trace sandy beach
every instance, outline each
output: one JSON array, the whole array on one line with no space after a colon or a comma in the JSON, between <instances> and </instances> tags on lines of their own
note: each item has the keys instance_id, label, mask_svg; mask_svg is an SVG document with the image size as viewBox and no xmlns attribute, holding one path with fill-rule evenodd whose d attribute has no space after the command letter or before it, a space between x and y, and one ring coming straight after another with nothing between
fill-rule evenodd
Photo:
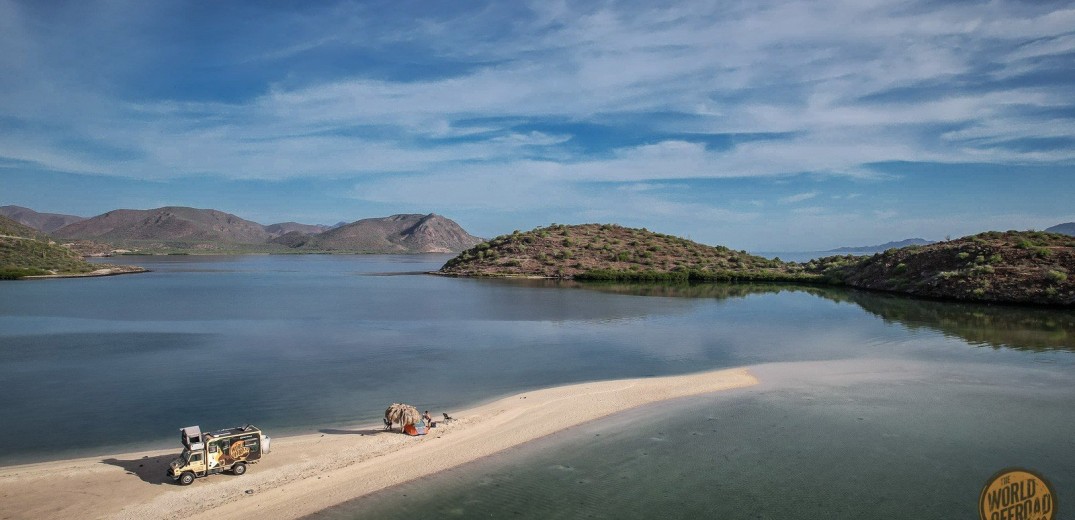
<instances>
[{"instance_id":1,"label":"sandy beach","mask_svg":"<svg viewBox=\"0 0 1075 520\"><path fill-rule=\"evenodd\" d=\"M438 424L427 436L411 437L372 426L322 430L316 433L274 438L271 453L241 477L225 474L198 479L189 487L176 486L165 474L168 462L181 450L177 442L176 449L49 462L0 468L0 519L31 518L212 518L218 520L256 518L296 518L401 483L442 471L586 422L649 403L755 385L759 381L745 368L678 376L594 382L538 390L510 396L467 410L449 411L456 421ZM430 410L439 417L441 410Z\"/></svg>"},{"instance_id":2,"label":"sandy beach","mask_svg":"<svg viewBox=\"0 0 1075 520\"><path fill-rule=\"evenodd\" d=\"M137 266L121 265L106 265L92 271L84 273L67 273L27 276L23 277L24 280L45 279L74 278L102 277L149 272L147 269Z\"/></svg>"}]
</instances>

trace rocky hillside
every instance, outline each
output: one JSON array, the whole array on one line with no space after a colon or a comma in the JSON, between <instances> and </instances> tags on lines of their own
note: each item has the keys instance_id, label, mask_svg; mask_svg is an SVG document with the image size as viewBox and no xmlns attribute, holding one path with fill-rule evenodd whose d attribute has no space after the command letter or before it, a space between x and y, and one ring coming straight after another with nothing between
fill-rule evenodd
<instances>
[{"instance_id":1,"label":"rocky hillside","mask_svg":"<svg viewBox=\"0 0 1075 520\"><path fill-rule=\"evenodd\" d=\"M83 260L80 256L69 249L50 242L48 238L36 230L0 215L0 279L13 279L27 276L66 273L84 273L93 271L94 267Z\"/></svg>"},{"instance_id":2,"label":"rocky hillside","mask_svg":"<svg viewBox=\"0 0 1075 520\"><path fill-rule=\"evenodd\" d=\"M12 220L39 231L50 233L62 227L79 221L84 219L84 217L50 213L40 213L28 208L11 205L0 207L0 216L8 217Z\"/></svg>"},{"instance_id":3,"label":"rocky hillside","mask_svg":"<svg viewBox=\"0 0 1075 520\"><path fill-rule=\"evenodd\" d=\"M439 273L456 276L503 276L591 280L656 281L719 281L728 280L787 281L839 285L941 299L987 302L1075 305L1075 237L1043 232L991 232L944 242L893 249L867 257L847 255L822 258L803 264L771 260L718 246L708 246L667 235L613 225L588 224L572 226L557 225L501 236L465 251L445 265Z\"/></svg>"},{"instance_id":4,"label":"rocky hillside","mask_svg":"<svg viewBox=\"0 0 1075 520\"><path fill-rule=\"evenodd\" d=\"M249 244L267 242L271 237L262 225L217 210L180 207L164 207L150 210L116 210L62 227L53 233L57 237L76 239L88 239L108 241L151 240L186 242L215 242Z\"/></svg>"},{"instance_id":5,"label":"rocky hillside","mask_svg":"<svg viewBox=\"0 0 1075 520\"><path fill-rule=\"evenodd\" d=\"M581 225L557 225L501 236L467 250L449 262L440 270L441 274L460 276L500 276L622 280L768 280L802 279L819 280L821 276L804 274L802 266L771 260L722 247L708 246L673 236L614 225L585 224Z\"/></svg>"},{"instance_id":6,"label":"rocky hillside","mask_svg":"<svg viewBox=\"0 0 1075 520\"><path fill-rule=\"evenodd\" d=\"M30 226L26 225L6 216L0 215L0 235L11 237L30 238L47 240L47 236Z\"/></svg>"},{"instance_id":7,"label":"rocky hillside","mask_svg":"<svg viewBox=\"0 0 1075 520\"><path fill-rule=\"evenodd\" d=\"M376 253L445 253L462 251L479 243L480 239L469 234L453 221L439 215L404 214L381 218L364 219L305 238L292 233L279 237L275 242L306 250L339 251L354 251Z\"/></svg>"},{"instance_id":8,"label":"rocky hillside","mask_svg":"<svg viewBox=\"0 0 1075 520\"><path fill-rule=\"evenodd\" d=\"M1075 237L1045 232L1010 232L990 232L925 246L894 249L866 258L831 257L814 261L806 265L808 271L828 276L831 281L861 288L898 292L924 297L974 301L1075 305Z\"/></svg>"}]
</instances>

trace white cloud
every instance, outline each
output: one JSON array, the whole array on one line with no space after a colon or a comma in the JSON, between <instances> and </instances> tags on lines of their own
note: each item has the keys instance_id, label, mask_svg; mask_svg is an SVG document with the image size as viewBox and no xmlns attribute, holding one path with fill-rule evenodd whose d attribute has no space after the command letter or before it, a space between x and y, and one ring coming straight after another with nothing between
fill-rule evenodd
<instances>
[{"instance_id":1,"label":"white cloud","mask_svg":"<svg viewBox=\"0 0 1075 520\"><path fill-rule=\"evenodd\" d=\"M121 5L81 20L36 19L17 3L0 3L0 125L0 160L32 162L42 169L141 178L178 178L197 174L247 179L354 178L362 200L418 205L435 201L463 209L559 208L580 215L624 215L624 209L667 220L701 214L718 221L750 220L754 214L671 201L657 194L677 179L780 178L805 172L852 177L877 177L868 165L887 161L1072 165L1075 151L1068 147L1034 149L1005 146L1010 140L1075 137L1070 118L1054 115L1070 112L1075 96L1071 79L1014 81L1075 50L1075 9L996 1L969 9L962 5L910 5L893 1L835 1L692 2L668 7L634 6L612 2L594 6L563 2L533 2L529 14L503 20L503 11L520 5L493 4L462 16L388 19L345 3L287 21L301 37L253 43L257 51L228 66L289 68L291 61L331 47L344 47L343 74L278 75L256 95L238 99L198 101L127 97L116 84L141 71L137 59L108 55L114 66L72 61L90 37L106 40L126 22ZM392 53L395 48L415 49L425 61L446 64L447 73L401 79L366 71L356 64L369 54L388 62L408 60ZM590 136L539 128L547 121L611 126L610 146L578 144ZM634 204L610 203L585 192L583 185L602 182L633 183L615 192ZM733 140L727 147L705 146L689 134L782 134L779 138ZM131 4L133 21L161 15ZM819 194L810 191L789 197L783 203L802 202ZM616 131L643 138L618 142ZM68 28L83 39L58 38Z\"/></svg>"},{"instance_id":2,"label":"white cloud","mask_svg":"<svg viewBox=\"0 0 1075 520\"><path fill-rule=\"evenodd\" d=\"M503 143L515 146L548 146L563 143L571 139L571 135L551 135L541 132L536 131L527 133L512 133L507 135L494 137L490 141L494 143Z\"/></svg>"},{"instance_id":3,"label":"white cloud","mask_svg":"<svg viewBox=\"0 0 1075 520\"><path fill-rule=\"evenodd\" d=\"M820 194L816 190L811 192L800 193L793 195L785 197L779 199L779 203L786 204L796 203L815 198Z\"/></svg>"}]
</instances>

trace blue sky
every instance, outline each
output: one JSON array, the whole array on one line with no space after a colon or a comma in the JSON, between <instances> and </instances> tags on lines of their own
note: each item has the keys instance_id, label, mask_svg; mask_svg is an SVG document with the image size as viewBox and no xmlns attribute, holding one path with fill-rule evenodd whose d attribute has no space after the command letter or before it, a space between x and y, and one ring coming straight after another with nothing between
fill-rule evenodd
<instances>
[{"instance_id":1,"label":"blue sky","mask_svg":"<svg viewBox=\"0 0 1075 520\"><path fill-rule=\"evenodd\" d=\"M754 251L813 250L917 237L936 239L994 229L1040 229L1075 218L1075 7L1066 2L923 2L858 0L838 2L734 1L661 4L650 2L69 2L0 0L0 203L89 217L113 209L178 205L219 209L259 222L335 223L398 213L439 213L486 237L554 223L614 222Z\"/></svg>"}]
</instances>

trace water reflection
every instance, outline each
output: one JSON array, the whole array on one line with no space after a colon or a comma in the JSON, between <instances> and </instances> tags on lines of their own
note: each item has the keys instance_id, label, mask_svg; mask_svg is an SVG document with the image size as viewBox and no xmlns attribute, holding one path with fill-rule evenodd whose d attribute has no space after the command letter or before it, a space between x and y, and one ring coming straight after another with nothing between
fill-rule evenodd
<instances>
[{"instance_id":1,"label":"water reflection","mask_svg":"<svg viewBox=\"0 0 1075 520\"><path fill-rule=\"evenodd\" d=\"M805 293L839 303L852 303L887 322L899 324L912 330L929 329L947 336L961 339L972 345L1032 351L1064 350L1075 351L1075 312L1062 309L931 301L889 294L831 287L779 284L673 284L665 285L643 284L558 282L562 287L574 287L601 292L645 296L720 299L743 298L756 295L796 292Z\"/></svg>"},{"instance_id":2,"label":"water reflection","mask_svg":"<svg viewBox=\"0 0 1075 520\"><path fill-rule=\"evenodd\" d=\"M926 328L940 332L946 336L959 338L973 345L1033 351L1064 350L1075 351L1075 313L1066 310L1054 309L928 301L881 294L871 294L856 291L848 293L850 300L869 312L888 322L896 322L911 329Z\"/></svg>"}]
</instances>

